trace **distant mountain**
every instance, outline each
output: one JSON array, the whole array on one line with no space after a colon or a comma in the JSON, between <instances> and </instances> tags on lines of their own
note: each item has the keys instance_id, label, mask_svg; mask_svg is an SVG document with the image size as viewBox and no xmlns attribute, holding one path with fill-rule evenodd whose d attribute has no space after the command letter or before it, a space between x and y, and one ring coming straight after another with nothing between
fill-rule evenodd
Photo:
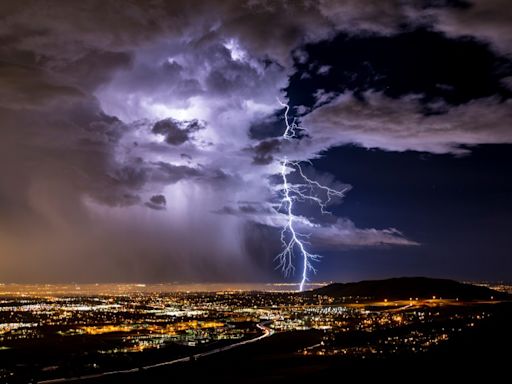
<instances>
[{"instance_id":1,"label":"distant mountain","mask_svg":"<svg viewBox=\"0 0 512 384\"><path fill-rule=\"evenodd\" d=\"M462 283L456 281L445 279L437 279L421 277L404 277L381 280L373 280L350 283L335 283L310 291L309 294L315 294L336 297L367 297L377 299L386 299L395 300L399 299L420 298L424 299L433 297L440 298L453 299L458 298L462 300L488 300L492 297L495 299L511 299L511 295L493 290L485 287Z\"/></svg>"}]
</instances>

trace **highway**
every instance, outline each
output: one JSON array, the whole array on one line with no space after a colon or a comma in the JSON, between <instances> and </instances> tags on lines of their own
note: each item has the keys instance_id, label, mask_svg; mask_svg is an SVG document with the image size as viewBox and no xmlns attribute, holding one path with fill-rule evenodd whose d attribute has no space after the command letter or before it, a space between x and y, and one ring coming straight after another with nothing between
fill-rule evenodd
<instances>
[{"instance_id":1,"label":"highway","mask_svg":"<svg viewBox=\"0 0 512 384\"><path fill-rule=\"evenodd\" d=\"M65 383L76 381L100 378L116 375L135 373L145 370L167 366L196 360L208 356L236 348L248 344L256 342L272 335L274 331L266 326L271 321L268 321L257 324L258 328L263 331L263 334L255 338L242 341L205 352L196 354L173 360L150 365L135 368L131 369L111 371L75 377L65 378L61 378L39 381L38 384Z\"/></svg>"}]
</instances>

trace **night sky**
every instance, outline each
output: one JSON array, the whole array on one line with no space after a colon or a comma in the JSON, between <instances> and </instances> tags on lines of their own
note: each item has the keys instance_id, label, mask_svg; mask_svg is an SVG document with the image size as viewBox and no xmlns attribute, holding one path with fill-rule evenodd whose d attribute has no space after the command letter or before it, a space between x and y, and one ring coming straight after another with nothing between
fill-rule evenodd
<instances>
[{"instance_id":1,"label":"night sky","mask_svg":"<svg viewBox=\"0 0 512 384\"><path fill-rule=\"evenodd\" d=\"M375 278L418 275L473 280L512 280L512 174L512 8L507 0L453 1L193 1L80 1L1 1L0 11L0 282L222 282L300 281L301 256L294 254L295 275L283 276L274 257L281 252L280 231L288 218L279 203L283 196L281 166L284 158L300 162L307 177L335 190L345 190L343 198L334 198L327 207L331 214L321 214L316 205L298 200L294 206L297 231L308 235L307 250L321 256L311 281L348 281ZM299 125L296 138L284 140L284 111L277 98L290 105L290 115ZM290 183L302 183L297 170L287 169Z\"/></svg>"}]
</instances>

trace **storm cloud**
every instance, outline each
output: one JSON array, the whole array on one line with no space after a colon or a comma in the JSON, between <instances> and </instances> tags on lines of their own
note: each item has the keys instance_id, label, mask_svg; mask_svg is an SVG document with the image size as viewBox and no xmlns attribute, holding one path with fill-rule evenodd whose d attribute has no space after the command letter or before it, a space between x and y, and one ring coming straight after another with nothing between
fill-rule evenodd
<instances>
[{"instance_id":1,"label":"storm cloud","mask_svg":"<svg viewBox=\"0 0 512 384\"><path fill-rule=\"evenodd\" d=\"M268 278L273 276L273 256L246 244L272 242L266 251L275 251L278 239L253 228L259 224L276 235L283 217L273 209L277 196L275 177L283 155L299 160L315 159L330 148L349 143L395 151L411 150L461 154L460 144L512 143L510 101L501 93L455 104L442 100L430 101L439 113L426 114L421 94L391 96L377 89L353 90L313 90L314 105L295 104L305 130L303 139L284 143L278 131L257 139L251 132L256 125L280 119L282 110L276 99L293 101L292 77L323 76L328 83L336 68L322 62L310 66L306 45L334 39L337 35L392 37L421 26L451 39L471 37L505 59L511 52L505 1L480 2L464 7L423 5L430 2L360 1L155 1L83 1L78 3L54 0L43 3L38 1L3 1L0 7L0 111L2 128L0 144L0 278L12 280L158 280L181 279ZM312 246L319 250L389 245L409 246L418 244L395 228L359 228L348 218L338 217L330 222L305 217L303 222L312 232ZM483 13L501 22L487 24L479 15ZM308 71L299 69L300 62L309 64Z\"/></svg>"}]
</instances>

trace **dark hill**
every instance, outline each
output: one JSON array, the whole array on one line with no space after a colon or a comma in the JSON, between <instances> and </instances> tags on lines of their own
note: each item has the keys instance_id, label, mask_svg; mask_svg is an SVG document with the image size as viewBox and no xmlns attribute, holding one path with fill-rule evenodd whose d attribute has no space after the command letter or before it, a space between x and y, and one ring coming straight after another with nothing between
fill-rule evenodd
<instances>
[{"instance_id":1,"label":"dark hill","mask_svg":"<svg viewBox=\"0 0 512 384\"><path fill-rule=\"evenodd\" d=\"M310 293L335 297L367 297L377 299L388 299L393 300L415 298L432 298L433 296L445 298L458 298L462 300L488 300L492 297L495 299L511 299L510 295L490 289L485 287L462 283L456 281L445 279L437 279L421 277L403 277L381 280L373 280L350 283L335 283L310 291Z\"/></svg>"}]
</instances>

